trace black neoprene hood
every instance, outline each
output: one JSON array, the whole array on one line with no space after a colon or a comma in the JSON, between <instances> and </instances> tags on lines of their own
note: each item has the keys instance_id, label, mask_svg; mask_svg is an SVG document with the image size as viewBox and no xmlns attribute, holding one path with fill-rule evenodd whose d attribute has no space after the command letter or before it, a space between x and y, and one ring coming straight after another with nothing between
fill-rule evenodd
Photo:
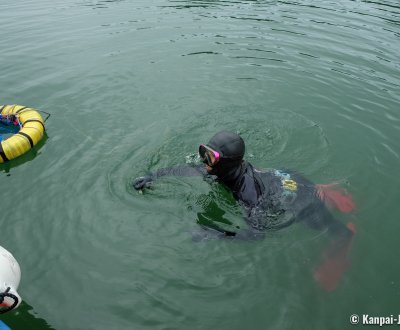
<instances>
[{"instance_id":1,"label":"black neoprene hood","mask_svg":"<svg viewBox=\"0 0 400 330\"><path fill-rule=\"evenodd\" d=\"M212 167L212 170L208 173L215 175L228 185L235 185L236 180L241 176L244 168L242 165L245 151L245 145L243 139L238 134L226 131L222 131L214 135L210 140L207 145L220 153L220 159L218 163Z\"/></svg>"},{"instance_id":2,"label":"black neoprene hood","mask_svg":"<svg viewBox=\"0 0 400 330\"><path fill-rule=\"evenodd\" d=\"M221 131L213 136L210 140L207 145L221 154L221 157L227 159L242 160L244 156L245 150L245 145L243 140L238 134L226 131Z\"/></svg>"}]
</instances>

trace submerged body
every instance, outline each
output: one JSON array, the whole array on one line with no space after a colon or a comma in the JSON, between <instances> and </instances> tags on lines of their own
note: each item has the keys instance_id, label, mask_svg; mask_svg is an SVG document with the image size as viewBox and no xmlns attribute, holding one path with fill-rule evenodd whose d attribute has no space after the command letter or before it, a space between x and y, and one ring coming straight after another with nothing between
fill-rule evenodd
<instances>
[{"instance_id":1,"label":"submerged body","mask_svg":"<svg viewBox=\"0 0 400 330\"><path fill-rule=\"evenodd\" d=\"M236 174L228 180L222 180L216 176L211 174L202 166L180 166L159 170L149 176L148 182L164 176L201 176L205 178L220 181L231 190L234 197L244 209L246 214L245 220L252 230L234 233L224 230L225 236L237 236L243 238L260 237L260 233L266 230L276 230L284 228L295 222L301 221L311 228L319 230L325 230L346 237L352 236L352 231L332 216L321 197L320 188L299 174L291 171L270 169L266 170L257 170L250 163L243 161ZM141 181L135 183L140 186Z\"/></svg>"}]
</instances>

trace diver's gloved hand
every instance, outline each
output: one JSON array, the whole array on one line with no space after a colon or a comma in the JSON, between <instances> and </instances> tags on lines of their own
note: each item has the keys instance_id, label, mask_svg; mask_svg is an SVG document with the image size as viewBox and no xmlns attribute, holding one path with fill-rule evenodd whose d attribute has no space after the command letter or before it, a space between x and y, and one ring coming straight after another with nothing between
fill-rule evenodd
<instances>
[{"instance_id":1,"label":"diver's gloved hand","mask_svg":"<svg viewBox=\"0 0 400 330\"><path fill-rule=\"evenodd\" d=\"M136 190L140 190L146 187L148 187L153 180L153 177L150 175L145 176L139 177L134 180L132 184L133 186Z\"/></svg>"}]
</instances>

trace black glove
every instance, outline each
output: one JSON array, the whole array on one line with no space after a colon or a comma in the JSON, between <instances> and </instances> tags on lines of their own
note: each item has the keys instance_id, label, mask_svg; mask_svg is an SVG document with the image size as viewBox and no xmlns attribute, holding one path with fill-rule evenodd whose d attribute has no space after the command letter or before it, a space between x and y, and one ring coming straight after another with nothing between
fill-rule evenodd
<instances>
[{"instance_id":1,"label":"black glove","mask_svg":"<svg viewBox=\"0 0 400 330\"><path fill-rule=\"evenodd\" d=\"M133 181L133 186L136 190L140 190L148 186L153 180L152 176L148 175L149 176L145 176L137 178Z\"/></svg>"}]
</instances>

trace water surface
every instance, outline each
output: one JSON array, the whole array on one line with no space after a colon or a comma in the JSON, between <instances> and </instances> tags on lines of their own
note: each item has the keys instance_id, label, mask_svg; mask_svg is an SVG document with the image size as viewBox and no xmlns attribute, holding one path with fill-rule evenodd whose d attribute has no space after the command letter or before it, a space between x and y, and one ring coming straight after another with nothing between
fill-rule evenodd
<instances>
[{"instance_id":1,"label":"water surface","mask_svg":"<svg viewBox=\"0 0 400 330\"><path fill-rule=\"evenodd\" d=\"M398 195L400 72L400 7L396 1L191 1L175 0L135 1L55 0L17 1L3 0L0 5L1 46L0 65L0 103L27 105L53 114L47 122L47 140L28 154L1 167L1 245L11 251L21 264L22 276L19 292L26 302L20 310L1 317L14 329L47 329L287 329L350 328L349 317L354 313L384 316L400 313L398 299L397 233L400 228ZM344 222L353 222L358 230L351 254L351 265L336 292L325 293L311 276L330 240L326 232L315 232L299 224L272 235L262 242L238 242L218 239L197 243L191 237L198 229L198 213L209 212L243 227L242 212L224 187L208 184L200 178L164 178L142 196L129 186L133 178L159 168L190 162L200 145L221 128L241 133L247 144L246 158L257 167L294 168L316 183L340 182L355 197L357 212L349 216L335 214Z\"/></svg>"}]
</instances>

